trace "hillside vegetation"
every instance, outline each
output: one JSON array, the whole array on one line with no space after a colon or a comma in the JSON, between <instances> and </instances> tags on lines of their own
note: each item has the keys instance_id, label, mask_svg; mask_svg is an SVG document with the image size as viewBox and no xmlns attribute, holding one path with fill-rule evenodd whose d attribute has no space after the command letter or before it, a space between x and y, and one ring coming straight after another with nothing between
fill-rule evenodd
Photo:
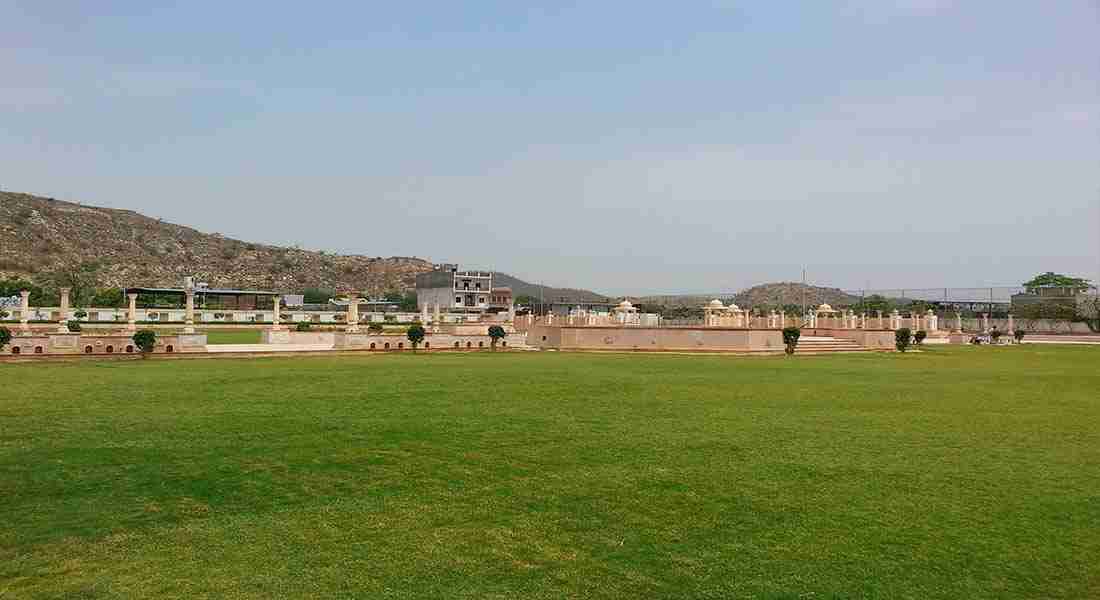
<instances>
[{"instance_id":1,"label":"hillside vegetation","mask_svg":"<svg viewBox=\"0 0 1100 600\"><path fill-rule=\"evenodd\" d=\"M226 287L294 291L309 288L355 289L371 293L413 288L415 275L432 267L430 261L409 257L373 257L358 255L340 255L240 241L151 218L132 211L93 207L25 194L0 191L0 278L25 278L44 286L80 278L97 287L152 286L180 286L185 276L192 275L214 287Z\"/></svg>"}]
</instances>

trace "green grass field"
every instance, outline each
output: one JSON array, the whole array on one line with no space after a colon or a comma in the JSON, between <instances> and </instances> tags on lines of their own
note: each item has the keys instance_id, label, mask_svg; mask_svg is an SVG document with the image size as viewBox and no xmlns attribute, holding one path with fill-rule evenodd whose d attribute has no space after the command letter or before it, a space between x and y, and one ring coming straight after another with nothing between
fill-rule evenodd
<instances>
[{"instance_id":1,"label":"green grass field","mask_svg":"<svg viewBox=\"0 0 1100 600\"><path fill-rule=\"evenodd\" d=\"M261 330L257 329L251 330L209 330L204 332L207 334L207 343L212 345L235 344L256 344L261 343Z\"/></svg>"},{"instance_id":2,"label":"green grass field","mask_svg":"<svg viewBox=\"0 0 1100 600\"><path fill-rule=\"evenodd\" d=\"M92 361L0 365L0 598L731 598L1084 598L1100 596L1100 348L1025 346L998 348L945 348L918 354L759 358L545 353L414 354L262 359Z\"/></svg>"}]
</instances>

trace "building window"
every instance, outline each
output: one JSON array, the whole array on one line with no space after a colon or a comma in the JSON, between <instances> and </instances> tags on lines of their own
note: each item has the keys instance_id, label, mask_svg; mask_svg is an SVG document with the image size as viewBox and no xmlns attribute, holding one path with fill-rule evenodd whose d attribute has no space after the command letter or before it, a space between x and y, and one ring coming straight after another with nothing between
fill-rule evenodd
<instances>
[{"instance_id":1,"label":"building window","mask_svg":"<svg viewBox=\"0 0 1100 600\"><path fill-rule=\"evenodd\" d=\"M430 348L430 342L426 342L425 341L424 346L425 349Z\"/></svg>"},{"instance_id":2,"label":"building window","mask_svg":"<svg viewBox=\"0 0 1100 600\"><path fill-rule=\"evenodd\" d=\"M460 346L460 342L456 341L454 343L454 347L457 348L461 347Z\"/></svg>"},{"instance_id":3,"label":"building window","mask_svg":"<svg viewBox=\"0 0 1100 600\"><path fill-rule=\"evenodd\" d=\"M127 345L125 349L126 352L129 353L133 353L134 349L135 348L131 345Z\"/></svg>"},{"instance_id":4,"label":"building window","mask_svg":"<svg viewBox=\"0 0 1100 600\"><path fill-rule=\"evenodd\" d=\"M466 343L466 347L469 348L473 347L472 346L472 343L468 341Z\"/></svg>"},{"instance_id":5,"label":"building window","mask_svg":"<svg viewBox=\"0 0 1100 600\"><path fill-rule=\"evenodd\" d=\"M11 350L11 353L16 355L21 353L21 348L17 346L13 346Z\"/></svg>"},{"instance_id":6,"label":"building window","mask_svg":"<svg viewBox=\"0 0 1100 600\"><path fill-rule=\"evenodd\" d=\"M387 351L390 347L390 345L387 341L386 343L384 343L383 349L387 349Z\"/></svg>"},{"instance_id":7,"label":"building window","mask_svg":"<svg viewBox=\"0 0 1100 600\"><path fill-rule=\"evenodd\" d=\"M113 353L114 349L112 345L108 345L106 348L106 352L109 353Z\"/></svg>"},{"instance_id":8,"label":"building window","mask_svg":"<svg viewBox=\"0 0 1100 600\"><path fill-rule=\"evenodd\" d=\"M484 343L483 341L479 341L478 346L479 348L483 348L484 347Z\"/></svg>"},{"instance_id":9,"label":"building window","mask_svg":"<svg viewBox=\"0 0 1100 600\"><path fill-rule=\"evenodd\" d=\"M463 299L459 296L456 296L455 301L456 304L461 304L462 300Z\"/></svg>"},{"instance_id":10,"label":"building window","mask_svg":"<svg viewBox=\"0 0 1100 600\"><path fill-rule=\"evenodd\" d=\"M41 346L35 346L34 351L35 354L42 354L43 352L43 347Z\"/></svg>"},{"instance_id":11,"label":"building window","mask_svg":"<svg viewBox=\"0 0 1100 600\"><path fill-rule=\"evenodd\" d=\"M375 350L376 348L376 343L372 342L371 342L369 346L370 351L371 350Z\"/></svg>"},{"instance_id":12,"label":"building window","mask_svg":"<svg viewBox=\"0 0 1100 600\"><path fill-rule=\"evenodd\" d=\"M85 347L84 352L87 354L91 354L93 351L93 347L90 345L89 345Z\"/></svg>"},{"instance_id":13,"label":"building window","mask_svg":"<svg viewBox=\"0 0 1100 600\"><path fill-rule=\"evenodd\" d=\"M175 352L174 351L174 349L173 345L170 344L166 346L166 352L171 353Z\"/></svg>"}]
</instances>

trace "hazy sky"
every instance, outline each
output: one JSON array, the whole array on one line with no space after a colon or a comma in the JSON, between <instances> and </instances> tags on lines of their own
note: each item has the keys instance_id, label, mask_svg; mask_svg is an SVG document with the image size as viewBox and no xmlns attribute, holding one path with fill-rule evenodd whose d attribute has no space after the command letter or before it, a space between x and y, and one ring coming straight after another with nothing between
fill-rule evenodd
<instances>
[{"instance_id":1,"label":"hazy sky","mask_svg":"<svg viewBox=\"0 0 1100 600\"><path fill-rule=\"evenodd\" d=\"M503 271L533 280L621 293L726 291L766 281L797 280L804 264L813 282L844 287L931 287L1019 283L1037 271L1059 270L1095 278L1100 267L1100 8L1095 0L1020 1L682 2L353 2L345 4L296 2L67 2L0 2L0 188L125 209L247 240L370 255L411 255Z\"/></svg>"}]
</instances>

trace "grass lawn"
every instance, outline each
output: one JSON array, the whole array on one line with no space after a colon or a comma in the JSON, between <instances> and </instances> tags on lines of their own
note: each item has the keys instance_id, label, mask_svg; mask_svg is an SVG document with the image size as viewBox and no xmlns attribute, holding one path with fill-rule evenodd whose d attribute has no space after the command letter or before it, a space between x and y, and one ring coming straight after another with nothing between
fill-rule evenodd
<instances>
[{"instance_id":1,"label":"grass lawn","mask_svg":"<svg viewBox=\"0 0 1100 600\"><path fill-rule=\"evenodd\" d=\"M314 598L1075 598L1100 597L1100 349L1087 347L942 348L918 354L772 358L544 353L418 354L228 360L74 361L0 366L0 598Z\"/></svg>"},{"instance_id":2,"label":"grass lawn","mask_svg":"<svg viewBox=\"0 0 1100 600\"><path fill-rule=\"evenodd\" d=\"M252 330L209 330L205 331L207 338L207 343L212 345L231 344L257 344L261 343L261 330L256 329Z\"/></svg>"}]
</instances>

